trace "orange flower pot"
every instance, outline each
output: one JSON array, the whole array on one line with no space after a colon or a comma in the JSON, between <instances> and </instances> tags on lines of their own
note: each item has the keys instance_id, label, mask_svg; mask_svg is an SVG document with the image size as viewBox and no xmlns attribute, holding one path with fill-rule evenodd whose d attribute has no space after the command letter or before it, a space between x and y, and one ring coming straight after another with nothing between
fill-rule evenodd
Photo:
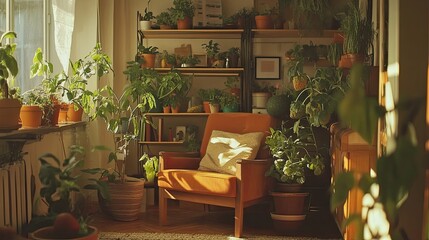
<instances>
[{"instance_id":1,"label":"orange flower pot","mask_svg":"<svg viewBox=\"0 0 429 240\"><path fill-rule=\"evenodd\" d=\"M177 22L177 28L180 29L191 29L192 27L192 18L191 18L187 16L183 19L178 19Z\"/></svg>"},{"instance_id":2,"label":"orange flower pot","mask_svg":"<svg viewBox=\"0 0 429 240\"><path fill-rule=\"evenodd\" d=\"M22 124L22 128L36 128L41 126L42 122L42 117L43 113L42 109L38 106L33 106L25 105L21 107L20 116Z\"/></svg>"},{"instance_id":3,"label":"orange flower pot","mask_svg":"<svg viewBox=\"0 0 429 240\"><path fill-rule=\"evenodd\" d=\"M2 131L6 130L10 130L10 131L18 129L20 127L19 122L20 110L22 105L20 101L16 99L4 99L0 100L0 130Z\"/></svg>"},{"instance_id":4,"label":"orange flower pot","mask_svg":"<svg viewBox=\"0 0 429 240\"><path fill-rule=\"evenodd\" d=\"M82 121L83 110L84 109L80 108L77 110L75 110L74 105L75 104L69 104L68 110L67 113L67 121L70 122L78 122Z\"/></svg>"}]
</instances>

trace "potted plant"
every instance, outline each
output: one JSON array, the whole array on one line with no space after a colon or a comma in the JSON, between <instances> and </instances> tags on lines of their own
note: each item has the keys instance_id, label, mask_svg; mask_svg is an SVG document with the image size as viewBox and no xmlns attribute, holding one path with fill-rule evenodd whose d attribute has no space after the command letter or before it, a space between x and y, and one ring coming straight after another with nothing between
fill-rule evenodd
<instances>
[{"instance_id":1,"label":"potted plant","mask_svg":"<svg viewBox=\"0 0 429 240\"><path fill-rule=\"evenodd\" d=\"M37 87L23 93L22 97L23 101L22 100L23 105L20 112L20 117L22 124L22 128L37 128L42 125L43 107L44 106L49 104L50 100L44 91L39 87Z\"/></svg>"},{"instance_id":2,"label":"potted plant","mask_svg":"<svg viewBox=\"0 0 429 240\"><path fill-rule=\"evenodd\" d=\"M155 62L156 54L159 54L158 47L150 46L146 47L143 45L139 45L138 48L138 54L140 57L141 63L141 67L144 68L154 68L155 66Z\"/></svg>"},{"instance_id":3,"label":"potted plant","mask_svg":"<svg viewBox=\"0 0 429 240\"><path fill-rule=\"evenodd\" d=\"M273 19L272 16L276 9L277 8L273 7L271 8L267 8L261 12L260 12L255 15L255 20L257 30L258 29L273 29L274 27Z\"/></svg>"},{"instance_id":4,"label":"potted plant","mask_svg":"<svg viewBox=\"0 0 429 240\"><path fill-rule=\"evenodd\" d=\"M186 68L193 67L197 64L201 62L200 61L197 57L189 55L186 57L180 57L179 55L178 62L180 62L180 67Z\"/></svg>"},{"instance_id":5,"label":"potted plant","mask_svg":"<svg viewBox=\"0 0 429 240\"><path fill-rule=\"evenodd\" d=\"M58 123L61 106L59 99L63 92L62 85L65 79L60 79L57 75L52 77L53 69L53 64L45 60L41 48L38 48L35 53L33 60L33 64L31 67L30 78L42 77L41 86L42 91L40 91L40 94L46 95L47 101L41 106L43 111L42 125L49 125L54 126Z\"/></svg>"},{"instance_id":6,"label":"potted plant","mask_svg":"<svg viewBox=\"0 0 429 240\"><path fill-rule=\"evenodd\" d=\"M170 104L172 112L177 113L185 99L190 89L192 84L191 77L186 76L182 75L179 71L175 70L171 70L171 71L163 75L159 84L158 90L158 94L159 98L164 99L168 99L168 103Z\"/></svg>"},{"instance_id":7,"label":"potted plant","mask_svg":"<svg viewBox=\"0 0 429 240\"><path fill-rule=\"evenodd\" d=\"M206 51L207 57L207 66L211 68L220 50L219 46L220 45L212 40L211 39L208 43L204 43L201 45L204 50Z\"/></svg>"},{"instance_id":8,"label":"potted plant","mask_svg":"<svg viewBox=\"0 0 429 240\"><path fill-rule=\"evenodd\" d=\"M224 93L220 96L220 105L222 109L223 112L238 112L239 110L239 97L230 93L226 92L222 92Z\"/></svg>"},{"instance_id":9,"label":"potted plant","mask_svg":"<svg viewBox=\"0 0 429 240\"><path fill-rule=\"evenodd\" d=\"M343 75L341 70L337 68L317 68L314 78L309 78L307 85L301 89L301 86L297 96L292 103L290 109L290 117L294 119L298 119L306 116L311 125L316 127L323 126L327 126L331 119L331 115L336 111L338 104L344 96L344 92L348 89L348 83L343 79Z\"/></svg>"},{"instance_id":10,"label":"potted plant","mask_svg":"<svg viewBox=\"0 0 429 240\"><path fill-rule=\"evenodd\" d=\"M231 94L236 96L240 96L240 81L239 77L227 77L227 79L224 83L225 87L228 89Z\"/></svg>"},{"instance_id":11,"label":"potted plant","mask_svg":"<svg viewBox=\"0 0 429 240\"><path fill-rule=\"evenodd\" d=\"M192 18L194 17L195 13L195 7L192 0L173 0L173 8L170 9L172 13L172 15L177 21L177 25L178 29L188 29L192 28Z\"/></svg>"},{"instance_id":12,"label":"potted plant","mask_svg":"<svg viewBox=\"0 0 429 240\"><path fill-rule=\"evenodd\" d=\"M245 22L246 18L248 18L252 20L252 23L250 27L251 27L254 25L254 21L256 13L254 10L255 9L242 8L236 12L232 17L234 19L235 19L237 27L243 29L245 28Z\"/></svg>"},{"instance_id":13,"label":"potted plant","mask_svg":"<svg viewBox=\"0 0 429 240\"><path fill-rule=\"evenodd\" d=\"M214 88L210 89L208 89L209 101L210 114L211 113L215 113L219 112L220 108L220 103L221 97L223 93L220 89Z\"/></svg>"},{"instance_id":14,"label":"potted plant","mask_svg":"<svg viewBox=\"0 0 429 240\"><path fill-rule=\"evenodd\" d=\"M150 156L146 153L144 153L142 157L141 157L139 161L143 161L143 167L145 171L145 177L148 183L154 183L154 181L158 172L159 168L159 160L157 156L148 157Z\"/></svg>"},{"instance_id":15,"label":"potted plant","mask_svg":"<svg viewBox=\"0 0 429 240\"><path fill-rule=\"evenodd\" d=\"M203 109L205 113L210 113L210 104L209 106L210 100L210 93L208 89L201 89L203 88L199 89L197 94L203 103Z\"/></svg>"},{"instance_id":16,"label":"potted plant","mask_svg":"<svg viewBox=\"0 0 429 240\"><path fill-rule=\"evenodd\" d=\"M107 129L112 135L114 142L114 149L109 155L109 162L115 161L115 170L112 172L106 169L98 168L85 170L85 172L93 174L100 174L99 181L104 181L110 194L110 200L104 197L99 195L99 202L103 211L117 220L126 221L132 221L137 219L140 210L140 206L143 197L144 181L140 179L128 177L125 172L125 163L129 150L129 145L133 140L137 140L140 135L141 121L146 121L144 113L148 112L157 105L155 97L151 92L152 88L152 81L145 81L140 77L144 69L140 69L137 62L129 62L125 73L130 81L118 95L109 84L94 93L94 99L96 110L91 116L90 114L91 119L100 118L106 123Z\"/></svg>"},{"instance_id":17,"label":"potted plant","mask_svg":"<svg viewBox=\"0 0 429 240\"><path fill-rule=\"evenodd\" d=\"M292 7L294 22L296 26L300 29L324 29L329 25L332 18L332 15L330 11L330 4L328 0L293 0L291 5Z\"/></svg>"},{"instance_id":18,"label":"potted plant","mask_svg":"<svg viewBox=\"0 0 429 240\"><path fill-rule=\"evenodd\" d=\"M265 175L275 178L275 182L274 191L270 192L274 202L274 212L271 214L275 228L279 231L284 232L298 230L303 224L309 208L309 192L301 192L302 186L306 180L306 168L314 175L321 175L324 169L323 156L319 151L318 145L311 126L307 126L298 128L287 126L286 122L283 122L280 129L270 129L270 133L266 139L266 143L274 159L273 164Z\"/></svg>"},{"instance_id":19,"label":"potted plant","mask_svg":"<svg viewBox=\"0 0 429 240\"><path fill-rule=\"evenodd\" d=\"M177 66L177 62L176 55L174 54L170 54L165 50L164 50L161 56L161 67L164 68L170 68L175 67Z\"/></svg>"},{"instance_id":20,"label":"potted plant","mask_svg":"<svg viewBox=\"0 0 429 240\"><path fill-rule=\"evenodd\" d=\"M233 68L237 68L239 65L239 60L238 62L240 55L240 48L236 47L232 47L228 49L228 65L227 67Z\"/></svg>"},{"instance_id":21,"label":"potted plant","mask_svg":"<svg viewBox=\"0 0 429 240\"><path fill-rule=\"evenodd\" d=\"M155 18L152 12L147 9L149 9L149 5L151 1L152 0L148 0L147 5L147 6L144 11L144 15L140 15L140 26L141 30L147 30L151 29L151 20Z\"/></svg>"},{"instance_id":22,"label":"potted plant","mask_svg":"<svg viewBox=\"0 0 429 240\"><path fill-rule=\"evenodd\" d=\"M341 31L344 33L345 37L343 45L343 54L340 61L339 66L343 68L351 68L352 65L357 62L364 62L368 56L368 52L371 47L373 39L374 32L371 20L367 18L363 18L357 5L350 1L348 4L348 12L341 21Z\"/></svg>"},{"instance_id":23,"label":"potted plant","mask_svg":"<svg viewBox=\"0 0 429 240\"><path fill-rule=\"evenodd\" d=\"M0 115L4 117L0 117L0 129L5 131L18 129L20 127L18 123L19 119L20 109L22 105L20 100L18 99L17 90L10 87L9 83L18 73L18 65L14 55L13 55L17 44L4 44L3 40L10 38L16 38L16 32L4 32L0 38L0 68L4 70L0 72L0 86L1 90L0 101Z\"/></svg>"},{"instance_id":24,"label":"potted plant","mask_svg":"<svg viewBox=\"0 0 429 240\"><path fill-rule=\"evenodd\" d=\"M267 84L263 85L256 82L253 82L252 89L252 107L257 108L266 108L266 104L268 100L272 95L272 94L275 90L275 88L274 87Z\"/></svg>"},{"instance_id":25,"label":"potted plant","mask_svg":"<svg viewBox=\"0 0 429 240\"><path fill-rule=\"evenodd\" d=\"M173 17L171 11L168 10L168 11L161 12L160 14L155 17L157 21L157 23L160 27L161 30L167 29L171 29L176 27L176 19L173 19Z\"/></svg>"},{"instance_id":26,"label":"potted plant","mask_svg":"<svg viewBox=\"0 0 429 240\"><path fill-rule=\"evenodd\" d=\"M113 70L108 56L102 52L100 44L98 43L89 54L82 59L70 63L72 72L70 76L63 72L57 75L58 79L65 82L65 86L63 88L70 103L67 114L67 120L73 122L81 121L83 112L89 114L94 109L93 92L87 89L88 80L94 76L100 77L108 73Z\"/></svg>"},{"instance_id":27,"label":"potted plant","mask_svg":"<svg viewBox=\"0 0 429 240\"><path fill-rule=\"evenodd\" d=\"M104 196L108 197L109 195L103 182L96 182L89 187L85 186L83 187L79 185L79 181L82 181L82 176L75 171L83 166L84 149L79 146L71 146L69 155L62 160L50 153L45 154L39 158L41 166L38 176L42 184L40 191L40 196L48 206L48 211L46 215L33 217L27 228L30 233L31 239L83 239L87 240L98 239L98 231L95 227L88 225L88 214L85 210L81 189L85 188L96 189ZM74 195L74 199L82 199L79 201L72 201L72 195Z\"/></svg>"}]
</instances>

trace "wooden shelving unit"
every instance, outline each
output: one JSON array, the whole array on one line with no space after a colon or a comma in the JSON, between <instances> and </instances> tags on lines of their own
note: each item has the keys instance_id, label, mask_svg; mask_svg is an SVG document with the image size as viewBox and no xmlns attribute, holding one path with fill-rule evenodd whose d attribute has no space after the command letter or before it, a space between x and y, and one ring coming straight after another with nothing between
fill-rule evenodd
<instances>
[{"instance_id":1,"label":"wooden shelving unit","mask_svg":"<svg viewBox=\"0 0 429 240\"><path fill-rule=\"evenodd\" d=\"M144 38L151 39L191 39L211 39L215 36L216 39L240 39L243 33L243 29L197 29L179 30L176 29L172 30L139 30L143 35Z\"/></svg>"},{"instance_id":2,"label":"wooden shelving unit","mask_svg":"<svg viewBox=\"0 0 429 240\"><path fill-rule=\"evenodd\" d=\"M252 34L254 38L328 38L332 37L333 38L335 33L339 33L341 31L335 30L298 30L292 29L294 30L284 29L252 29Z\"/></svg>"},{"instance_id":3,"label":"wooden shelving unit","mask_svg":"<svg viewBox=\"0 0 429 240\"><path fill-rule=\"evenodd\" d=\"M207 116L210 114L208 113L146 113L145 116L150 117L184 117L189 116L187 117L200 116Z\"/></svg>"},{"instance_id":4,"label":"wooden shelving unit","mask_svg":"<svg viewBox=\"0 0 429 240\"><path fill-rule=\"evenodd\" d=\"M239 76L243 73L244 69L245 68L206 68L203 67L199 68L174 68L177 70L186 75L203 76L208 77L225 76L225 77L232 76ZM155 68L155 70L161 73L166 73L170 71L172 69L168 68Z\"/></svg>"}]
</instances>

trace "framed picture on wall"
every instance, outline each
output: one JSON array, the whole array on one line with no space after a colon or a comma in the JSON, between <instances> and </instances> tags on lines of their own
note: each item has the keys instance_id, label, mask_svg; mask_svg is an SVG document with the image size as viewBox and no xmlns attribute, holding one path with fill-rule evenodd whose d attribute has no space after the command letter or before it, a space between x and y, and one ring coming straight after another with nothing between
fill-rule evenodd
<instances>
[{"instance_id":1,"label":"framed picture on wall","mask_svg":"<svg viewBox=\"0 0 429 240\"><path fill-rule=\"evenodd\" d=\"M186 135L186 126L177 126L176 128L176 132L175 141L181 142L185 141Z\"/></svg>"},{"instance_id":2,"label":"framed picture on wall","mask_svg":"<svg viewBox=\"0 0 429 240\"><path fill-rule=\"evenodd\" d=\"M280 70L281 58L279 57L255 57L255 79L264 80L276 80L280 79Z\"/></svg>"}]
</instances>

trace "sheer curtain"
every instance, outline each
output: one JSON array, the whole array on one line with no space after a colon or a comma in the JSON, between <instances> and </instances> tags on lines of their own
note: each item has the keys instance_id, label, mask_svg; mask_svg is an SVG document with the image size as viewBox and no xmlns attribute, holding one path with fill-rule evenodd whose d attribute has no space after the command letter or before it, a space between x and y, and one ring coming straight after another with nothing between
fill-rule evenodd
<instances>
[{"instance_id":1,"label":"sheer curtain","mask_svg":"<svg viewBox=\"0 0 429 240\"><path fill-rule=\"evenodd\" d=\"M30 67L32 64L32 60L35 52L38 47L43 47L44 39L43 24L44 4L44 0L14 0L12 4L13 8L12 10L13 22L13 30L17 33L17 37L16 41L17 45L15 56L18 62L19 72L17 78L17 84L21 89L22 92L30 89L39 84L40 80L30 79ZM1 25L0 27L3 32L3 29ZM3 14L3 9L0 13ZM5 0L1 1L5 3Z\"/></svg>"}]
</instances>

